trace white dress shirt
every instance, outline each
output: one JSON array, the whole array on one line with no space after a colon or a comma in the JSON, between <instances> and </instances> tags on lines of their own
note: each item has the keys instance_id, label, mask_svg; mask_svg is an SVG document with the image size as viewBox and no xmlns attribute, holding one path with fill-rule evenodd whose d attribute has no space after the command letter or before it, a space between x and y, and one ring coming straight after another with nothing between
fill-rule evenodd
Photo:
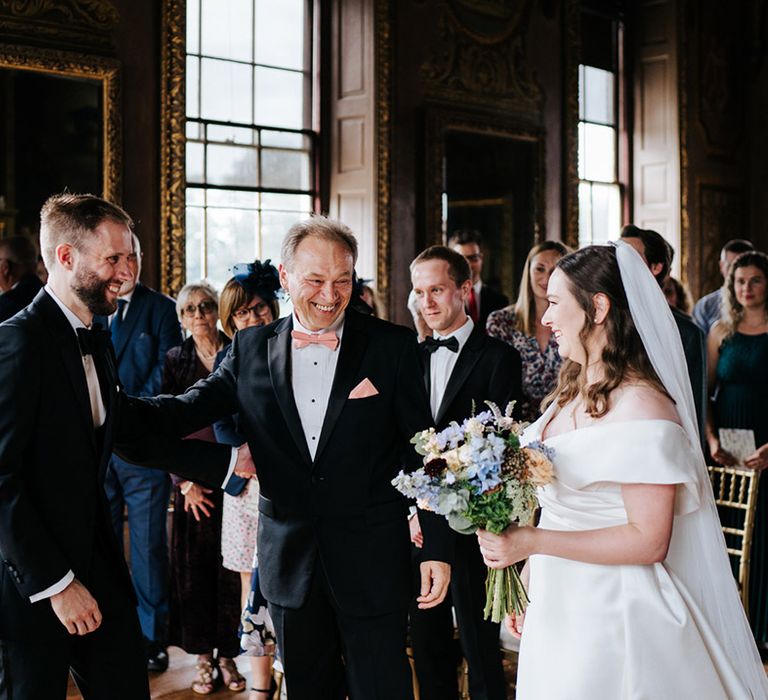
<instances>
[{"instance_id":1,"label":"white dress shirt","mask_svg":"<svg viewBox=\"0 0 768 700\"><path fill-rule=\"evenodd\" d=\"M459 344L458 352L453 352L445 347L440 347L430 355L430 402L433 418L436 418L445 393L448 382L461 352L474 328L474 322L468 316L465 324L451 334L443 336L433 332L433 337L437 339L446 339L454 336Z\"/></svg>"},{"instance_id":2,"label":"white dress shirt","mask_svg":"<svg viewBox=\"0 0 768 700\"><path fill-rule=\"evenodd\" d=\"M324 345L316 344L309 344L299 350L291 343L292 386L294 397L310 455L314 461L329 400L338 360L343 329L343 317L338 320L329 328L313 332L304 328L293 314L293 330L311 335L317 335L334 331L339 339L339 344L334 351Z\"/></svg>"}]
</instances>

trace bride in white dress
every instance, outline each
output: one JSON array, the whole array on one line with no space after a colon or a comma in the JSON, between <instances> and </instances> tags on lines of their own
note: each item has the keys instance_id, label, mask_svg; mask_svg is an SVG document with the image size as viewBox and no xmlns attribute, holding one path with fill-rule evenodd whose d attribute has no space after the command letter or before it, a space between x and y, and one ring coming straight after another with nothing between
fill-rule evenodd
<instances>
[{"instance_id":1,"label":"bride in white dress","mask_svg":"<svg viewBox=\"0 0 768 700\"><path fill-rule=\"evenodd\" d=\"M528 558L522 574L532 600L524 618L508 618L507 625L521 638L517 700L743 700L768 698L768 684L733 579L697 433L695 412L679 334L660 288L636 251L621 242L615 246L592 246L562 258L548 285L549 308L542 321L552 329L565 362L554 399L541 418L524 432L523 443L540 440L553 449L556 481L538 492L542 507L539 527L510 527L503 534L478 533L486 564L499 569Z\"/></svg>"}]
</instances>

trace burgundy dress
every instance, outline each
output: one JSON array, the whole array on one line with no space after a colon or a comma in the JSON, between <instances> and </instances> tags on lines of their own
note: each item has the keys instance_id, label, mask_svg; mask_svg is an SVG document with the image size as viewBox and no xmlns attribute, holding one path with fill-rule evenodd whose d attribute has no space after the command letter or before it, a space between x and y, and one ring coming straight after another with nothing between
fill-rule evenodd
<instances>
[{"instance_id":1,"label":"burgundy dress","mask_svg":"<svg viewBox=\"0 0 768 700\"><path fill-rule=\"evenodd\" d=\"M209 517L202 516L199 523L191 513L184 510L184 499L178 487L181 480L174 476L173 503L174 507L170 548L170 597L169 644L178 646L191 654L210 654L216 647L221 657L231 658L239 654L239 641L237 636L240 614L240 578L238 574L223 568L220 547L223 491L215 490L207 497L215 504ZM179 394L210 373L197 357L193 340L189 338L183 344L168 351L165 363L162 393ZM208 426L189 437L215 442L212 427ZM229 341L222 334L222 340Z\"/></svg>"}]
</instances>

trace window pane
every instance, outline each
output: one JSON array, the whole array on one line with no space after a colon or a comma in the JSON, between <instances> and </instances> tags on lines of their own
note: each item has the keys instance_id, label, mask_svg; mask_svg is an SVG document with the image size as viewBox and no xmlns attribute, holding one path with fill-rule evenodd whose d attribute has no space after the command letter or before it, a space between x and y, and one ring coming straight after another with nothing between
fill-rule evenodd
<instances>
[{"instance_id":1,"label":"window pane","mask_svg":"<svg viewBox=\"0 0 768 700\"><path fill-rule=\"evenodd\" d=\"M615 130L610 127L585 123L580 123L578 128L579 132L579 175L580 179L594 180L606 182L616 182L616 167L615 160L616 143Z\"/></svg>"},{"instance_id":2,"label":"window pane","mask_svg":"<svg viewBox=\"0 0 768 700\"><path fill-rule=\"evenodd\" d=\"M186 177L188 182L200 183L204 183L204 144L192 142L187 142L186 147Z\"/></svg>"},{"instance_id":3,"label":"window pane","mask_svg":"<svg viewBox=\"0 0 768 700\"><path fill-rule=\"evenodd\" d=\"M210 56L215 56L235 60L251 62L252 58L252 0L202 0L202 54Z\"/></svg>"},{"instance_id":4,"label":"window pane","mask_svg":"<svg viewBox=\"0 0 768 700\"><path fill-rule=\"evenodd\" d=\"M305 212L308 216L312 209L311 197L307 195L284 194L264 192L262 195L262 207L265 209Z\"/></svg>"},{"instance_id":5,"label":"window pane","mask_svg":"<svg viewBox=\"0 0 768 700\"><path fill-rule=\"evenodd\" d=\"M262 160L263 176L262 183L264 187L304 190L309 189L309 159L308 154L301 152L262 149Z\"/></svg>"},{"instance_id":6,"label":"window pane","mask_svg":"<svg viewBox=\"0 0 768 700\"><path fill-rule=\"evenodd\" d=\"M209 125L207 129L207 139L210 141L224 143L233 143L251 145L257 145L257 140L256 131L252 129L217 125Z\"/></svg>"},{"instance_id":7,"label":"window pane","mask_svg":"<svg viewBox=\"0 0 768 700\"><path fill-rule=\"evenodd\" d=\"M291 148L309 150L311 146L310 138L302 134L265 130L261 130L261 145L267 146Z\"/></svg>"},{"instance_id":8,"label":"window pane","mask_svg":"<svg viewBox=\"0 0 768 700\"><path fill-rule=\"evenodd\" d=\"M583 247L592 243L592 213L591 184L587 183L579 183L578 191L579 205L579 247Z\"/></svg>"},{"instance_id":9,"label":"window pane","mask_svg":"<svg viewBox=\"0 0 768 700\"><path fill-rule=\"evenodd\" d=\"M215 120L239 122L250 122L252 113L251 106L251 67L224 61L209 59L202 59L202 94L201 117Z\"/></svg>"},{"instance_id":10,"label":"window pane","mask_svg":"<svg viewBox=\"0 0 768 700\"><path fill-rule=\"evenodd\" d=\"M245 209L258 209L259 203L259 193L252 192L212 189L207 190L207 200L210 207L240 208Z\"/></svg>"},{"instance_id":11,"label":"window pane","mask_svg":"<svg viewBox=\"0 0 768 700\"><path fill-rule=\"evenodd\" d=\"M304 15L306 0L281 0L277 3L273 0L256 0L255 36L256 48L256 62L270 65L296 69L300 70L304 68L304 35L305 19Z\"/></svg>"},{"instance_id":12,"label":"window pane","mask_svg":"<svg viewBox=\"0 0 768 700\"><path fill-rule=\"evenodd\" d=\"M205 202L205 191L203 188L193 187L188 187L186 190L186 206L204 206Z\"/></svg>"},{"instance_id":13,"label":"window pane","mask_svg":"<svg viewBox=\"0 0 768 700\"><path fill-rule=\"evenodd\" d=\"M192 54L199 54L199 22L200 0L187 0L186 7L186 52Z\"/></svg>"},{"instance_id":14,"label":"window pane","mask_svg":"<svg viewBox=\"0 0 768 700\"><path fill-rule=\"evenodd\" d=\"M199 59L187 57L186 85L186 112L188 117L195 118L199 116L199 89L200 85L199 80Z\"/></svg>"},{"instance_id":15,"label":"window pane","mask_svg":"<svg viewBox=\"0 0 768 700\"><path fill-rule=\"evenodd\" d=\"M206 183L211 184L248 186L258 186L257 157L257 151L252 148L235 146L209 145L207 149L207 162Z\"/></svg>"},{"instance_id":16,"label":"window pane","mask_svg":"<svg viewBox=\"0 0 768 700\"><path fill-rule=\"evenodd\" d=\"M273 261L280 261L280 251L283 239L285 235L291 226L298 222L308 218L307 214L300 212L278 212L262 211L262 218L261 241L261 253L262 259L270 258Z\"/></svg>"},{"instance_id":17,"label":"window pane","mask_svg":"<svg viewBox=\"0 0 768 700\"><path fill-rule=\"evenodd\" d=\"M200 140L201 136L201 125L197 122L191 121L187 121L185 126L186 136L187 140Z\"/></svg>"},{"instance_id":18,"label":"window pane","mask_svg":"<svg viewBox=\"0 0 768 700\"><path fill-rule=\"evenodd\" d=\"M208 262L208 277L220 292L231 275L231 267L238 262L251 262L257 255L258 229L258 212L233 209L213 209L209 208L207 212Z\"/></svg>"},{"instance_id":19,"label":"window pane","mask_svg":"<svg viewBox=\"0 0 768 700\"><path fill-rule=\"evenodd\" d=\"M303 127L303 94L304 78L302 74L272 69L255 67L255 122L260 125L273 126L280 126L299 129Z\"/></svg>"},{"instance_id":20,"label":"window pane","mask_svg":"<svg viewBox=\"0 0 768 700\"><path fill-rule=\"evenodd\" d=\"M587 121L596 122L603 124L615 124L614 107L614 89L615 73L590 66L584 66L584 95L585 101L583 118Z\"/></svg>"},{"instance_id":21,"label":"window pane","mask_svg":"<svg viewBox=\"0 0 768 700\"><path fill-rule=\"evenodd\" d=\"M186 206L186 228L185 232L186 240L185 252L186 258L186 280L189 282L198 280L203 277L202 257L203 225L204 217L202 208Z\"/></svg>"},{"instance_id":22,"label":"window pane","mask_svg":"<svg viewBox=\"0 0 768 700\"><path fill-rule=\"evenodd\" d=\"M618 238L620 231L620 191L618 185L579 183L579 242L581 246L596 243L603 243Z\"/></svg>"},{"instance_id":23,"label":"window pane","mask_svg":"<svg viewBox=\"0 0 768 700\"><path fill-rule=\"evenodd\" d=\"M578 84L579 94L578 98L579 112L579 120L582 121L585 119L585 83L584 72L585 66L580 63L578 70Z\"/></svg>"}]
</instances>

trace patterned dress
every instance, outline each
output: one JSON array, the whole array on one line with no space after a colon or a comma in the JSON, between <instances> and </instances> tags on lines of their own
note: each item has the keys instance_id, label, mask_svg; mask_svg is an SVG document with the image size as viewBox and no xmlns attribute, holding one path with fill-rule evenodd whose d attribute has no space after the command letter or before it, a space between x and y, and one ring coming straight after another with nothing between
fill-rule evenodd
<instances>
[{"instance_id":1,"label":"patterned dress","mask_svg":"<svg viewBox=\"0 0 768 700\"><path fill-rule=\"evenodd\" d=\"M555 388L562 360L554 336L550 337L547 347L542 351L536 338L526 335L515 327L515 314L513 306L509 306L489 314L487 325L487 335L501 340L514 347L521 356L523 373L522 382L523 397L521 409L521 418L526 421L533 422L541 415L539 407L543 399Z\"/></svg>"}]
</instances>

